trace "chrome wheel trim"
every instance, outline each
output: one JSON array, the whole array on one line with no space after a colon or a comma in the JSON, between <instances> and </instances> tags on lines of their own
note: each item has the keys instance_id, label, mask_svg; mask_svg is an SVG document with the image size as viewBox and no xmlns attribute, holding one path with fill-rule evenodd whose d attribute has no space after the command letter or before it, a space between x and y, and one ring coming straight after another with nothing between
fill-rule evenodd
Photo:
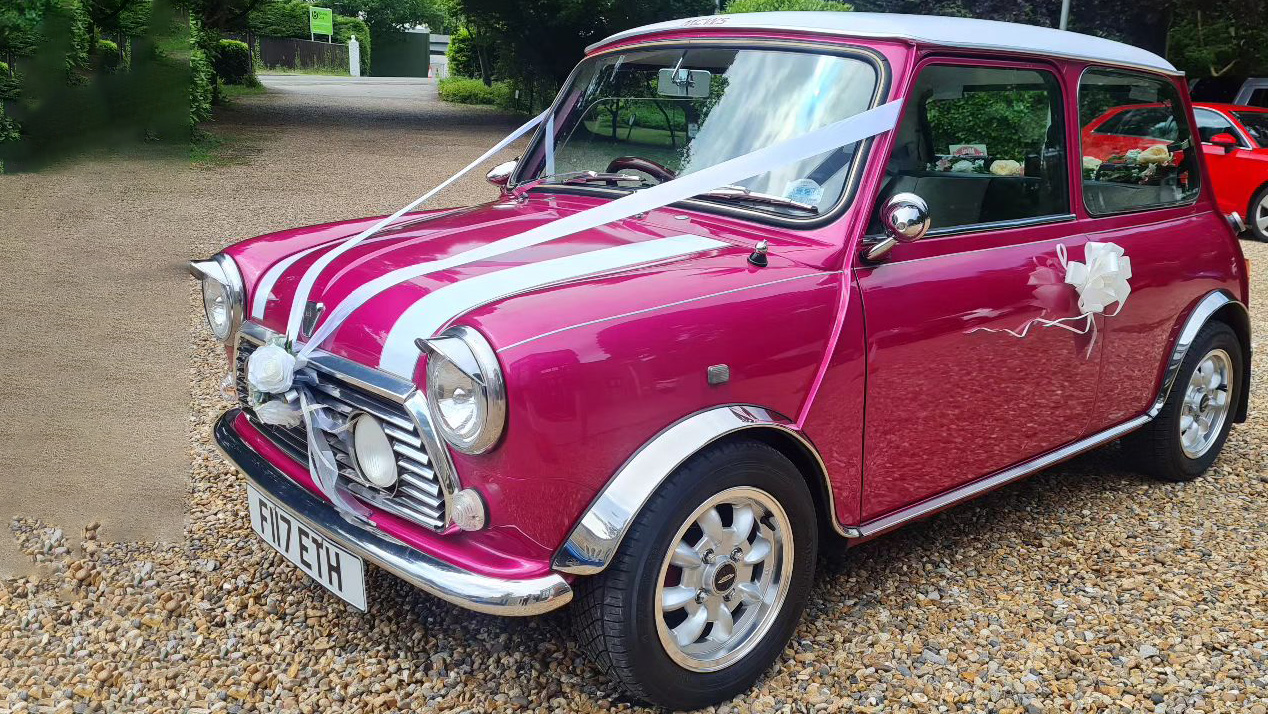
<instances>
[{"instance_id":1,"label":"chrome wheel trim","mask_svg":"<svg viewBox=\"0 0 1268 714\"><path fill-rule=\"evenodd\" d=\"M1256 207L1253 217L1253 221L1258 230L1261 235L1268 235L1268 192L1264 196L1260 201Z\"/></svg>"},{"instance_id":2,"label":"chrome wheel trim","mask_svg":"<svg viewBox=\"0 0 1268 714\"><path fill-rule=\"evenodd\" d=\"M1204 356L1191 375L1182 401L1178 427L1181 447L1185 456L1196 460L1206 454L1217 440L1227 419L1231 403L1232 361L1227 352L1221 349L1214 349Z\"/></svg>"},{"instance_id":3,"label":"chrome wheel trim","mask_svg":"<svg viewBox=\"0 0 1268 714\"><path fill-rule=\"evenodd\" d=\"M675 663L694 672L711 672L726 668L747 655L770 630L786 598L792 573L793 557L792 531L786 512L774 497L758 488L733 486L709 498L680 526L660 567L654 601L658 636L663 648Z\"/></svg>"}]
</instances>

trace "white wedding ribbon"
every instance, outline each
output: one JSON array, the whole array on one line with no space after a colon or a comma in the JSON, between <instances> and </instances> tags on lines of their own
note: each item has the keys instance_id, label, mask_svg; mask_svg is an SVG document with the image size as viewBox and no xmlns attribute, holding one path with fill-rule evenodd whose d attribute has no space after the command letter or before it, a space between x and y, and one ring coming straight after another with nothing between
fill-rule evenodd
<instances>
[{"instance_id":1,"label":"white wedding ribbon","mask_svg":"<svg viewBox=\"0 0 1268 714\"><path fill-rule=\"evenodd\" d=\"M543 112L521 126L475 160L431 190L391 215L383 219L364 231L348 239L316 260L304 273L293 297L287 327L287 338L293 342L298 338L305 305L313 285L321 273L333 260L391 224L403 215L414 209L522 136L541 122L547 113Z\"/></svg>"},{"instance_id":2,"label":"white wedding ribbon","mask_svg":"<svg viewBox=\"0 0 1268 714\"><path fill-rule=\"evenodd\" d=\"M901 100L896 100L818 129L625 196L587 210L566 216L524 232L441 259L395 270L359 286L330 311L298 353L301 362L326 340L351 313L374 297L402 282L541 244L648 211L806 159L877 135L894 128L901 109ZM306 274L292 304L290 322L297 330L309 289L323 265L320 259ZM342 246L330 253L346 251L349 246Z\"/></svg>"},{"instance_id":3,"label":"white wedding ribbon","mask_svg":"<svg viewBox=\"0 0 1268 714\"><path fill-rule=\"evenodd\" d=\"M1025 338L1033 326L1056 327L1082 335L1092 331L1093 337L1088 346L1086 356L1090 357L1095 341L1095 314L1103 314L1108 318L1117 316L1122 310L1131 291L1128 281L1132 276L1130 261L1120 245L1090 241L1084 245L1085 262L1069 261L1065 245L1057 244L1056 251L1059 262L1065 272L1064 283L1072 285L1076 290L1080 315L1052 320L1041 318L1029 320L1016 330L980 327L969 330L969 334L980 331L1007 334L1019 338ZM1106 313L1105 309L1116 302L1117 306L1112 313ZM1081 321L1085 324L1081 327L1074 327Z\"/></svg>"},{"instance_id":4,"label":"white wedding ribbon","mask_svg":"<svg viewBox=\"0 0 1268 714\"><path fill-rule=\"evenodd\" d=\"M418 337L431 337L451 320L480 306L505 297L563 282L682 257L729 246L726 242L695 235L680 235L642 241L535 262L486 273L437 288L416 301L399 316L384 340L378 368L408 378L412 377L419 353L414 340Z\"/></svg>"}]
</instances>

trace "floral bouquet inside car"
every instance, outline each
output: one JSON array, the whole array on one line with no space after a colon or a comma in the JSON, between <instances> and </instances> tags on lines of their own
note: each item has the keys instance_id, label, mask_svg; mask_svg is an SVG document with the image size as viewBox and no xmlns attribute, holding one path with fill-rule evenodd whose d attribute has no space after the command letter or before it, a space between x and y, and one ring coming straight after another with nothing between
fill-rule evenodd
<instances>
[{"instance_id":1,"label":"floral bouquet inside car","mask_svg":"<svg viewBox=\"0 0 1268 714\"><path fill-rule=\"evenodd\" d=\"M993 159L983 156L971 156L951 155L939 157L937 161L928 166L929 171L956 173L966 173L989 174L997 176L1023 176L1022 164L1018 161L1007 159Z\"/></svg>"},{"instance_id":2,"label":"floral bouquet inside car","mask_svg":"<svg viewBox=\"0 0 1268 714\"><path fill-rule=\"evenodd\" d=\"M1113 154L1103 161L1092 156L1084 156L1082 160L1083 175L1086 179L1106 182L1148 185L1159 185L1165 177L1176 173L1175 154L1171 152L1165 144L1157 144L1144 149L1133 149L1120 154Z\"/></svg>"}]
</instances>

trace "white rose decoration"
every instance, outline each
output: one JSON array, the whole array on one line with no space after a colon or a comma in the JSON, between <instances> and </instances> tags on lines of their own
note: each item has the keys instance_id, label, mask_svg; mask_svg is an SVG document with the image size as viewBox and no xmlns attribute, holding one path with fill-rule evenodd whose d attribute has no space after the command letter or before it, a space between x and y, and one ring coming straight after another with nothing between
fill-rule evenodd
<instances>
[{"instance_id":1,"label":"white rose decoration","mask_svg":"<svg viewBox=\"0 0 1268 714\"><path fill-rule=\"evenodd\" d=\"M260 392L280 394L290 389L292 384L296 360L294 356L280 346L268 344L259 348L251 354L248 361L247 374L249 384Z\"/></svg>"},{"instance_id":2,"label":"white rose decoration","mask_svg":"<svg viewBox=\"0 0 1268 714\"><path fill-rule=\"evenodd\" d=\"M991 163L989 170L991 174L998 176L1022 176L1022 168L1020 163L1014 160L997 160Z\"/></svg>"},{"instance_id":3,"label":"white rose decoration","mask_svg":"<svg viewBox=\"0 0 1268 714\"><path fill-rule=\"evenodd\" d=\"M254 410L257 416L263 423L285 427L295 427L303 422L302 412L299 408L284 401L275 399L256 406Z\"/></svg>"},{"instance_id":4,"label":"white rose decoration","mask_svg":"<svg viewBox=\"0 0 1268 714\"><path fill-rule=\"evenodd\" d=\"M1165 164L1171 162L1171 155L1166 146L1161 144L1151 146L1140 152L1136 159L1139 164Z\"/></svg>"},{"instance_id":5,"label":"white rose decoration","mask_svg":"<svg viewBox=\"0 0 1268 714\"><path fill-rule=\"evenodd\" d=\"M1140 149L1132 149L1126 152L1125 157L1128 161L1137 162L1142 152Z\"/></svg>"},{"instance_id":6,"label":"white rose decoration","mask_svg":"<svg viewBox=\"0 0 1268 714\"><path fill-rule=\"evenodd\" d=\"M950 170L953 172L958 172L965 173L974 171L974 166L973 162L966 160L960 160L953 164Z\"/></svg>"},{"instance_id":7,"label":"white rose decoration","mask_svg":"<svg viewBox=\"0 0 1268 714\"><path fill-rule=\"evenodd\" d=\"M1101 160L1091 156L1084 156L1082 159L1082 166L1085 171L1094 171L1098 170L1103 162Z\"/></svg>"}]
</instances>

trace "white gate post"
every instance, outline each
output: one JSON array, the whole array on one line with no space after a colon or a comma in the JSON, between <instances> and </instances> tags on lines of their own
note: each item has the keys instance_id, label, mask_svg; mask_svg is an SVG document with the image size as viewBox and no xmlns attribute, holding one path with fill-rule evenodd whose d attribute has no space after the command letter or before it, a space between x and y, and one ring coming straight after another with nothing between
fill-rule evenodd
<instances>
[{"instance_id":1,"label":"white gate post","mask_svg":"<svg viewBox=\"0 0 1268 714\"><path fill-rule=\"evenodd\" d=\"M356 77L360 77L360 58L359 43L353 34L348 43L349 71L351 76Z\"/></svg>"}]
</instances>

